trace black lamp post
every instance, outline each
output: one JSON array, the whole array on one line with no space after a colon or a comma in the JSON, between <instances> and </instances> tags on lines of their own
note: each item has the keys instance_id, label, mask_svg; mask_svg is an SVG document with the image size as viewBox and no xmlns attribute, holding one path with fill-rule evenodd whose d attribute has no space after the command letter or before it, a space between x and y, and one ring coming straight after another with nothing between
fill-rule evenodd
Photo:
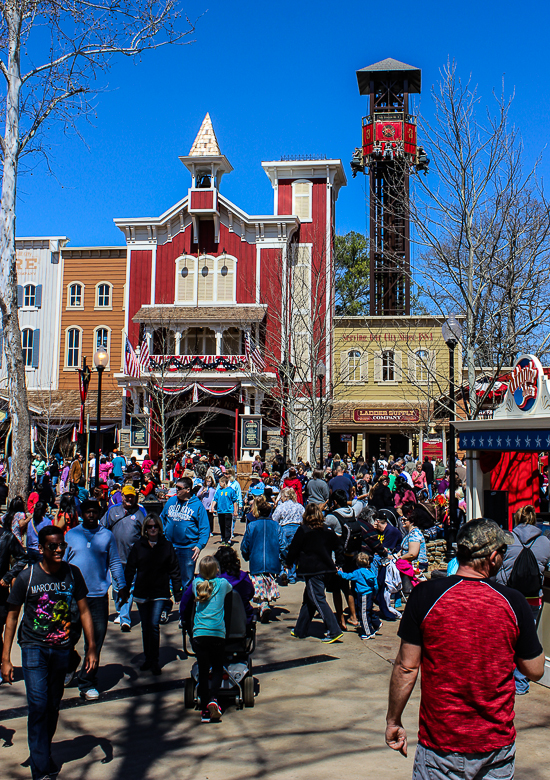
<instances>
[{"instance_id":1,"label":"black lamp post","mask_svg":"<svg viewBox=\"0 0 550 780\"><path fill-rule=\"evenodd\" d=\"M449 481L449 528L452 533L453 541L457 530L458 518L456 495L456 441L454 425L455 417L455 369L454 354L456 346L462 342L462 328L455 316L451 314L442 326L442 336L448 347L449 351L449 433L448 459L450 476Z\"/></svg>"},{"instance_id":2,"label":"black lamp post","mask_svg":"<svg viewBox=\"0 0 550 780\"><path fill-rule=\"evenodd\" d=\"M323 433L323 382L326 375L326 367L323 361L321 359L317 365L317 374L319 378L320 386L319 401L320 399L319 414L319 428L320 442L319 446L320 456L320 461L321 469L324 470Z\"/></svg>"},{"instance_id":3,"label":"black lamp post","mask_svg":"<svg viewBox=\"0 0 550 780\"><path fill-rule=\"evenodd\" d=\"M102 379L102 375L109 362L109 356L107 352L104 348L100 347L94 355L94 364L98 373L98 392L97 403L96 426L96 449L95 472L95 487L99 487L99 470L100 456L101 434L101 401Z\"/></svg>"}]
</instances>

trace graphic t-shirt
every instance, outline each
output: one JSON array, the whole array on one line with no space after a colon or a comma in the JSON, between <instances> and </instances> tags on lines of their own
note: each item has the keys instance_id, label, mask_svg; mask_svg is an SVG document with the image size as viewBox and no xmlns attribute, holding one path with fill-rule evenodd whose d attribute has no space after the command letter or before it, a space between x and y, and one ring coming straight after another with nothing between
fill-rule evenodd
<instances>
[{"instance_id":1,"label":"graphic t-shirt","mask_svg":"<svg viewBox=\"0 0 550 780\"><path fill-rule=\"evenodd\" d=\"M75 566L62 562L60 569L55 575L46 573L39 564L35 564L18 575L7 600L7 604L24 605L24 612L19 631L19 642L22 647L31 645L63 647L70 645L70 636L71 617L76 607L76 602L85 597L88 591L80 570Z\"/></svg>"},{"instance_id":2,"label":"graphic t-shirt","mask_svg":"<svg viewBox=\"0 0 550 780\"><path fill-rule=\"evenodd\" d=\"M535 658L542 652L531 610L523 596L517 591L484 579L470 579L456 575L421 583L412 589L397 633L403 641L422 648L421 675L422 692L419 719L419 742L426 747L447 752L472 753L497 750L513 743L515 739L514 716L515 684L513 674L515 656L527 661Z\"/></svg>"},{"instance_id":3,"label":"graphic t-shirt","mask_svg":"<svg viewBox=\"0 0 550 780\"><path fill-rule=\"evenodd\" d=\"M234 505L238 500L236 492L230 487L223 488L218 486L214 495L213 501L216 502L216 506L218 513L226 514L233 513L234 509Z\"/></svg>"}]
</instances>

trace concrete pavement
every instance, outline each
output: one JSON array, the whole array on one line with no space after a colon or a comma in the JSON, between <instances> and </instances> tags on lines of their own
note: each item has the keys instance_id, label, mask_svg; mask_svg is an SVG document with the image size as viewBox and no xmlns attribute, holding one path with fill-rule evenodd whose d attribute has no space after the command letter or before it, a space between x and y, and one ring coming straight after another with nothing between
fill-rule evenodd
<instances>
[{"instance_id":1,"label":"concrete pavement","mask_svg":"<svg viewBox=\"0 0 550 780\"><path fill-rule=\"evenodd\" d=\"M60 780L158 780L170 777L179 780L327 780L375 778L379 780L406 780L410 778L416 737L419 691L415 691L404 716L411 746L407 760L384 745L384 720L391 663L397 650L396 624L383 624L383 635L364 644L355 633L347 632L342 642L326 646L317 639L294 640L289 635L300 607L303 585L283 587L273 623L258 626L258 644L254 659L254 673L260 687L254 708L239 711L230 705L220 724L200 724L198 712L184 710L182 680L189 675L193 659L181 660L181 638L175 610L168 625L162 626L161 651L162 677L138 671L142 660L140 625L134 625L131 634L122 634L117 625L110 623L99 675L102 698L96 703L82 703L75 687L66 690L54 747L54 759L62 765ZM550 725L550 690L533 684L529 695L517 699L518 758L516 777L522 780L547 780L550 769L550 748L545 727ZM16 684L0 687L0 737L3 741L0 776L12 780L30 778L30 770L21 766L27 757L24 685L19 675ZM18 650L14 651L14 663L19 664Z\"/></svg>"}]
</instances>

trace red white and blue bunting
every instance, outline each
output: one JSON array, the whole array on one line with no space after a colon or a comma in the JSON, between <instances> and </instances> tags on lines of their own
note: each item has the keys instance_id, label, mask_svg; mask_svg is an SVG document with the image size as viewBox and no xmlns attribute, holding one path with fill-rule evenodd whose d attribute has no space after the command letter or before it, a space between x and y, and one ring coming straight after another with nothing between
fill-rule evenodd
<instances>
[{"instance_id":1,"label":"red white and blue bunting","mask_svg":"<svg viewBox=\"0 0 550 780\"><path fill-rule=\"evenodd\" d=\"M214 370L221 372L235 370L239 370L246 367L246 356L236 355L200 355L196 356L190 355L173 356L151 355L149 358L149 367L152 372L156 372L164 370L171 371L176 371L189 370L193 371Z\"/></svg>"},{"instance_id":2,"label":"red white and blue bunting","mask_svg":"<svg viewBox=\"0 0 550 780\"><path fill-rule=\"evenodd\" d=\"M205 393L214 396L224 396L229 395L234 392L240 387L240 382L231 387L227 388L214 389L198 383L191 384L178 387L173 387L159 386L158 389L167 394L175 395L187 392L193 389L193 402L197 402L199 395L199 389Z\"/></svg>"}]
</instances>

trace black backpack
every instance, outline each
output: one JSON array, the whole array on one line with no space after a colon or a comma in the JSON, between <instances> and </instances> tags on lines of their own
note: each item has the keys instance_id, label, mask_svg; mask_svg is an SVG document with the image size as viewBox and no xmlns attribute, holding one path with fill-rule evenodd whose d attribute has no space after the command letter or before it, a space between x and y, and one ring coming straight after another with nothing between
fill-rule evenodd
<instances>
[{"instance_id":1,"label":"black backpack","mask_svg":"<svg viewBox=\"0 0 550 780\"><path fill-rule=\"evenodd\" d=\"M516 559L509 577L507 584L521 593L526 597L538 597L542 584L542 578L536 558L531 548L531 546L538 537L534 538L529 545L524 545L519 539L522 549Z\"/></svg>"},{"instance_id":2,"label":"black backpack","mask_svg":"<svg viewBox=\"0 0 550 780\"><path fill-rule=\"evenodd\" d=\"M352 555L360 552L362 548L363 534L361 525L356 519L354 514L350 517L345 517L341 516L337 509L331 513L339 520L342 530L342 541L345 555Z\"/></svg>"}]
</instances>

